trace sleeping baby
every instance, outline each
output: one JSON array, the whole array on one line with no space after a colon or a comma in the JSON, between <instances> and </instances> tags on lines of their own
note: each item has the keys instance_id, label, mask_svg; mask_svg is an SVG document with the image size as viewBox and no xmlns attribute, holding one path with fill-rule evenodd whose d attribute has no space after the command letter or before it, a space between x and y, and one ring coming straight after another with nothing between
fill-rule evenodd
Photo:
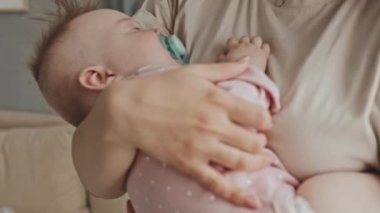
<instances>
[{"instance_id":1,"label":"sleeping baby","mask_svg":"<svg viewBox=\"0 0 380 213\"><path fill-rule=\"evenodd\" d=\"M180 41L174 36L162 36L158 30L150 29L143 29L133 19L122 13L112 10L103 9L85 12L63 26L59 26L63 33L48 49L48 56L43 58L42 65L34 74L42 92L49 103L61 116L72 124L77 125L84 119L91 109L101 91L116 81L131 81L135 78L147 78L151 75L164 72L170 72L188 62L186 52ZM214 212L223 213L268 213L272 212L289 213L307 213L312 211L304 199L296 195L295 190L299 183L294 177L289 174L276 156L271 150L264 148L258 152L270 159L272 163L258 171L252 172L231 170L215 165L219 172L223 173L227 179L238 186L258 195L262 206L256 210L236 206L218 197L187 176L177 171L173 168L141 152L136 155L134 163L130 170L126 185L136 213L210 213ZM220 87L237 96L260 105L275 113L280 109L278 88L268 77L265 72L270 51L269 45L263 42L260 37L250 37L246 36L239 39L228 39L225 50L219 57L219 61L224 62L244 60L249 60L250 66L244 73L233 79L216 83Z\"/></svg>"}]
</instances>

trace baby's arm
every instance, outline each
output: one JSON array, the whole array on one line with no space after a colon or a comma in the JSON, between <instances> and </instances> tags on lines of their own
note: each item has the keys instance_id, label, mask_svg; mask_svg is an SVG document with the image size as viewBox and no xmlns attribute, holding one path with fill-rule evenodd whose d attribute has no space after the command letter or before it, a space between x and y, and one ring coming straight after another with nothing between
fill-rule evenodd
<instances>
[{"instance_id":1,"label":"baby's arm","mask_svg":"<svg viewBox=\"0 0 380 213\"><path fill-rule=\"evenodd\" d=\"M359 212L374 213L380 212L380 177L373 174L354 172L334 172L336 173L321 174L308 179L301 184L298 190L298 194L306 198L309 202L315 212L328 213L338 213L342 212L347 213L357 213Z\"/></svg>"},{"instance_id":2,"label":"baby's arm","mask_svg":"<svg viewBox=\"0 0 380 213\"><path fill-rule=\"evenodd\" d=\"M110 137L106 138L101 137L101 132L95 130L107 128L106 124L95 119L104 120L99 118L100 113L96 114L95 112L102 110L97 106L93 109L95 116L91 116L83 122L74 134L72 149L73 161L80 178L86 189L92 194L98 197L105 198L116 198L122 196L126 191L125 181L127 177L127 172L132 162L135 155L135 147L130 143L121 143L117 140Z\"/></svg>"}]
</instances>

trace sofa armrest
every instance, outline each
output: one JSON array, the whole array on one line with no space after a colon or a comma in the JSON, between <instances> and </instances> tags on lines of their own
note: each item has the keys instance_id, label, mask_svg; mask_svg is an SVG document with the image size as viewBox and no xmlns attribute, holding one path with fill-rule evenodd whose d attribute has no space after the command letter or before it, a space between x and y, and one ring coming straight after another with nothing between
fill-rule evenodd
<instances>
[{"instance_id":1,"label":"sofa armrest","mask_svg":"<svg viewBox=\"0 0 380 213\"><path fill-rule=\"evenodd\" d=\"M17 128L34 127L42 127L60 125L67 125L67 123L62 119L58 116L51 114L44 114L27 112L15 111L4 110L0 110L0 128L3 129Z\"/></svg>"},{"instance_id":2,"label":"sofa armrest","mask_svg":"<svg viewBox=\"0 0 380 213\"><path fill-rule=\"evenodd\" d=\"M126 207L127 199L128 199L127 195L121 197L121 198L109 200L98 198L95 197L90 195L90 202L91 212L94 213L126 213L127 211Z\"/></svg>"},{"instance_id":3,"label":"sofa armrest","mask_svg":"<svg viewBox=\"0 0 380 213\"><path fill-rule=\"evenodd\" d=\"M53 212L58 213L90 213L87 204L87 194L80 182L72 163L71 156L71 137L73 129L66 126L55 126L51 127L39 127L0 129L0 204L11 207L18 213L30 212L49 213Z\"/></svg>"},{"instance_id":4,"label":"sofa armrest","mask_svg":"<svg viewBox=\"0 0 380 213\"><path fill-rule=\"evenodd\" d=\"M71 154L71 141L74 128L66 123L56 116L31 113L0 111L0 206L8 206L15 210L16 213L27 213L31 212L46 213L125 213L125 197L115 200L108 200L96 199L90 196L85 190L78 177L73 165Z\"/></svg>"}]
</instances>

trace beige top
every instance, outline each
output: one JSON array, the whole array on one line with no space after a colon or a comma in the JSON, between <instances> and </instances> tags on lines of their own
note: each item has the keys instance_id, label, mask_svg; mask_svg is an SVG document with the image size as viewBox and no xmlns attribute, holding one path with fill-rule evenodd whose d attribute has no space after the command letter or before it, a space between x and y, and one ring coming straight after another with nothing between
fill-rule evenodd
<instances>
[{"instance_id":1,"label":"beige top","mask_svg":"<svg viewBox=\"0 0 380 213\"><path fill-rule=\"evenodd\" d=\"M379 168L378 151L380 132L380 96L379 92L380 70L380 0L198 0L146 0L141 10L134 17L148 27L160 27L164 32L177 34L185 44L193 62L213 62L224 46L225 41L230 37L240 37L246 35L261 35L271 46L273 51L269 63L269 75L280 88L282 109L274 118L275 127L269 134L269 145L278 155L290 172L299 178L303 179L315 174L336 171L361 171L371 168Z\"/></svg>"}]
</instances>

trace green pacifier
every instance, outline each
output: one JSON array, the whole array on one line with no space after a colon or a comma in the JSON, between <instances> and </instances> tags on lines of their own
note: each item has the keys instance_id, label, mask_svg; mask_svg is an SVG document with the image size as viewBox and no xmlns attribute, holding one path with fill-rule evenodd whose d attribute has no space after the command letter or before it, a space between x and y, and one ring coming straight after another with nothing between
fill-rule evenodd
<instances>
[{"instance_id":1,"label":"green pacifier","mask_svg":"<svg viewBox=\"0 0 380 213\"><path fill-rule=\"evenodd\" d=\"M178 60L183 64L188 64L189 62L188 56L186 52L186 50L183 44L180 40L176 35L165 36L161 34L160 36L160 40L163 46L168 50L171 55L173 59Z\"/></svg>"}]
</instances>

